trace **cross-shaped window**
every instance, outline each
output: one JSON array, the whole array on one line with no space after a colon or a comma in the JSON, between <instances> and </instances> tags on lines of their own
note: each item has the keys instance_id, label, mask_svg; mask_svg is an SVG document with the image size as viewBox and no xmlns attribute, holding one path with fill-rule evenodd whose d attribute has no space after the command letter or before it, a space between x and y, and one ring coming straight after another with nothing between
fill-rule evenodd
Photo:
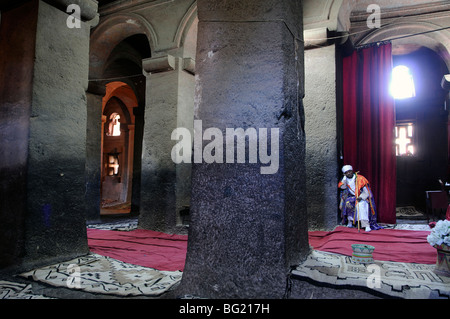
<instances>
[{"instance_id":1,"label":"cross-shaped window","mask_svg":"<svg viewBox=\"0 0 450 319\"><path fill-rule=\"evenodd\" d=\"M115 176L119 174L119 160L118 155L117 153L113 153L108 155L108 175L111 176Z\"/></svg>"},{"instance_id":2,"label":"cross-shaped window","mask_svg":"<svg viewBox=\"0 0 450 319\"><path fill-rule=\"evenodd\" d=\"M404 124L395 126L395 133L396 141L395 139L396 147L396 156L410 156L414 155L415 151L414 144L414 127L412 123Z\"/></svg>"}]
</instances>

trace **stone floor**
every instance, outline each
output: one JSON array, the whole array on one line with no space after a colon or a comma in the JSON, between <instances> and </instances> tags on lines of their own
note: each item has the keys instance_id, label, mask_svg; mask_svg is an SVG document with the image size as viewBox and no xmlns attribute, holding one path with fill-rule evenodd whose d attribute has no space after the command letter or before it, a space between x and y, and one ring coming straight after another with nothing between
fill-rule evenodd
<instances>
[{"instance_id":1,"label":"stone floor","mask_svg":"<svg viewBox=\"0 0 450 319\"><path fill-rule=\"evenodd\" d=\"M54 287L41 282L31 280L17 276L0 274L0 299L44 299L48 298L65 299L172 299L189 298L189 296L180 296L177 294L176 285L169 291L157 297L147 296L119 296L107 294L93 293L75 289L70 289L66 287ZM384 299L393 297L381 294L375 290L365 289L349 286L336 286L320 283L313 280L292 276L287 282L285 298L292 299ZM408 227L408 225L422 225L426 228L427 220L400 220L399 224Z\"/></svg>"},{"instance_id":2,"label":"stone floor","mask_svg":"<svg viewBox=\"0 0 450 319\"><path fill-rule=\"evenodd\" d=\"M310 279L298 278L294 277L291 281L291 290L288 298L297 299L361 299L365 299L369 300L374 299L405 299L400 296L392 296L381 293L376 289L369 289L366 287L361 287L337 286L318 282ZM398 229L425 230L429 229L428 224L429 220L424 216L415 216L411 219L406 217L402 218L397 218L397 225L392 225L389 227L394 227ZM438 299L439 299L439 296L434 296ZM430 298L434 298L432 295Z\"/></svg>"},{"instance_id":3,"label":"stone floor","mask_svg":"<svg viewBox=\"0 0 450 319\"><path fill-rule=\"evenodd\" d=\"M3 276L0 280L0 299L127 299L131 300L140 299L173 299L184 298L188 299L196 297L185 296L181 296L177 294L176 288L158 297L140 296L130 296L124 297L120 296L92 293L61 287L54 287L38 282L12 276ZM293 278L289 284L290 288L286 293L285 298L290 299L383 299L387 297L375 294L359 290L337 287L324 286L317 283L307 281Z\"/></svg>"}]
</instances>

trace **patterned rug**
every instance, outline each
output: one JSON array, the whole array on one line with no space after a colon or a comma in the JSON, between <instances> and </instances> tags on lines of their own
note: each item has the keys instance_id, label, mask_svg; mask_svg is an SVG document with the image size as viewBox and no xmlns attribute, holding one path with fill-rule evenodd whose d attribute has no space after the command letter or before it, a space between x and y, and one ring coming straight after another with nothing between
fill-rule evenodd
<instances>
[{"instance_id":1,"label":"patterned rug","mask_svg":"<svg viewBox=\"0 0 450 319\"><path fill-rule=\"evenodd\" d=\"M305 262L298 266L293 272L293 277L302 278L331 286L345 286L359 289L379 292L383 296L387 296L411 299L443 298L450 299L450 278L439 276L433 272L434 265L417 264L377 261L368 265L354 263L350 257L331 253L322 252L314 250ZM47 284L52 286L70 288L103 295L130 296L147 296L156 297L176 287L182 276L182 271L160 271L150 268L133 265L111 258L91 253L91 254L62 263L45 267L21 274L20 276ZM32 294L32 285L7 281L0 281L0 299L42 299L46 296ZM129 231L137 228L137 221L133 220L123 221L88 226L91 228ZM392 229L429 230L428 225L392 225Z\"/></svg>"},{"instance_id":2,"label":"patterned rug","mask_svg":"<svg viewBox=\"0 0 450 319\"><path fill-rule=\"evenodd\" d=\"M124 231L129 231L137 229L138 224L138 220L136 219L124 219L126 220L121 220L113 222L105 223L97 223L89 224L88 223L87 228L94 229L109 230Z\"/></svg>"},{"instance_id":3,"label":"patterned rug","mask_svg":"<svg viewBox=\"0 0 450 319\"><path fill-rule=\"evenodd\" d=\"M397 224L390 227L383 226L388 229L388 228L404 230L408 230L425 231L431 231L431 229L428 224Z\"/></svg>"},{"instance_id":4,"label":"patterned rug","mask_svg":"<svg viewBox=\"0 0 450 319\"><path fill-rule=\"evenodd\" d=\"M32 284L27 284L2 280L0 280L0 299L53 299L40 295L34 294L32 291Z\"/></svg>"},{"instance_id":5,"label":"patterned rug","mask_svg":"<svg viewBox=\"0 0 450 319\"><path fill-rule=\"evenodd\" d=\"M159 296L173 288L178 284L182 276L182 272L178 271L161 271L150 268L129 264L107 257L91 253L91 254L65 262L44 267L35 270L20 274L20 276L33 280L45 283L53 286L71 288L85 291L91 293L95 293L107 295L128 296Z\"/></svg>"},{"instance_id":6,"label":"patterned rug","mask_svg":"<svg viewBox=\"0 0 450 319\"><path fill-rule=\"evenodd\" d=\"M400 219L413 219L426 220L427 218L423 212L417 210L414 206L406 206L404 207L397 207L396 210L396 217Z\"/></svg>"},{"instance_id":7,"label":"patterned rug","mask_svg":"<svg viewBox=\"0 0 450 319\"><path fill-rule=\"evenodd\" d=\"M313 250L305 262L298 266L291 274L295 277L312 280L316 282L333 286L349 286L367 291L369 290L380 295L394 297L409 299L427 299L431 298L435 299L440 298L450 299L450 277L440 276L434 273L434 265L379 261L375 261L371 264L362 264L353 262L352 257L329 253Z\"/></svg>"}]
</instances>

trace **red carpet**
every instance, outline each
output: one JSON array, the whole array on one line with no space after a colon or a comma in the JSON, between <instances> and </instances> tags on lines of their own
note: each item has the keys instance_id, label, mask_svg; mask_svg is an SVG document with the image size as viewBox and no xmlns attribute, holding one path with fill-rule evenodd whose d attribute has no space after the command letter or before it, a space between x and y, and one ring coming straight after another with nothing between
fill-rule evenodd
<instances>
[{"instance_id":1,"label":"red carpet","mask_svg":"<svg viewBox=\"0 0 450 319\"><path fill-rule=\"evenodd\" d=\"M88 229L88 244L91 252L129 263L161 270L171 271L184 270L187 247L187 235L172 235L149 230L120 231ZM316 250L352 256L351 244L361 243L368 244L376 247L373 254L374 260L429 264L434 264L436 260L436 250L425 240L430 231L416 231L385 229L368 232L362 230L359 234L356 228L338 227L333 232L320 231L309 232L309 243Z\"/></svg>"},{"instance_id":2,"label":"red carpet","mask_svg":"<svg viewBox=\"0 0 450 319\"><path fill-rule=\"evenodd\" d=\"M417 231L388 229L374 230L366 233L363 229L359 234L357 228L337 227L334 231L330 232L322 231L317 231L309 232L309 244L316 250L335 253L350 256L352 255L351 244L368 244L374 246L373 259L381 261L389 261L410 263L435 264L437 252L427 241L427 237L430 231Z\"/></svg>"},{"instance_id":3,"label":"red carpet","mask_svg":"<svg viewBox=\"0 0 450 319\"><path fill-rule=\"evenodd\" d=\"M87 229L88 243L91 252L104 256L110 257L124 262L165 271L183 271L184 267L187 248L187 235L174 235L148 230L119 231L107 230Z\"/></svg>"}]
</instances>

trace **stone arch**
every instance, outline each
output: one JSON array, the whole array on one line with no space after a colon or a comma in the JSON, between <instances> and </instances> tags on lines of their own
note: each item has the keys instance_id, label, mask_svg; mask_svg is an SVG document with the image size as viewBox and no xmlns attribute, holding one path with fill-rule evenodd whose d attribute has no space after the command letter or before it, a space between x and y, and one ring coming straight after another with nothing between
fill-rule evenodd
<instances>
[{"instance_id":1,"label":"stone arch","mask_svg":"<svg viewBox=\"0 0 450 319\"><path fill-rule=\"evenodd\" d=\"M151 52L154 52L158 44L156 32L148 21L136 14L132 13L121 14L112 15L101 22L93 31L91 35L90 46L90 79L101 79L105 68L105 65L109 55L116 46L125 39L136 34L143 34L147 37Z\"/></svg>"},{"instance_id":2,"label":"stone arch","mask_svg":"<svg viewBox=\"0 0 450 319\"><path fill-rule=\"evenodd\" d=\"M131 198L133 181L133 164L134 136L135 118L133 114L133 107L137 107L137 101L131 88L126 84L122 82L112 82L107 85L106 95L103 99L103 121L102 138L101 189L101 206L100 215L108 214L131 213ZM108 134L110 130L111 120L114 115L120 116L120 135ZM113 174L108 174L111 167L109 157L114 156L117 161L112 164L118 170Z\"/></svg>"},{"instance_id":3,"label":"stone arch","mask_svg":"<svg viewBox=\"0 0 450 319\"><path fill-rule=\"evenodd\" d=\"M195 1L188 10L181 20L179 24L174 38L174 42L178 48L179 47L184 46L190 37L190 32L192 29L192 27L196 27L198 22L197 11L197 4Z\"/></svg>"},{"instance_id":4,"label":"stone arch","mask_svg":"<svg viewBox=\"0 0 450 319\"><path fill-rule=\"evenodd\" d=\"M413 57L414 62L407 66L413 65L420 70L422 65L428 65L423 67L421 72L427 69L428 74L432 74L427 59L419 60L418 56L430 50L435 54L426 56L441 61L437 62L450 70L450 44L448 40L450 36L450 30L445 28L437 22L421 21L412 20L388 24L363 36L355 45L359 46L380 41L391 40L393 49L393 56ZM448 164L444 162L448 147L448 137L445 130L448 125L447 115L436 109L441 108L446 98L440 94L434 94L426 95L422 90L422 98L411 99L411 102L396 102L396 122L404 118L414 119L414 123L422 132L417 148L422 150L421 159L429 163L433 170L428 170L427 174L431 176L445 176ZM400 160L402 164L397 166L396 173L398 183L396 205L401 206L411 205L425 212L426 204L418 199L420 194L428 188L426 179L418 173L415 177L421 183L416 183L414 189L410 189L405 185L411 185L410 171L420 171L414 162ZM410 113L405 109L425 109L421 101L426 100L426 110L434 110L433 116L422 116L420 112L414 113L414 110ZM422 79L416 78L417 88L427 87L425 78L430 79L425 75ZM440 87L440 78L433 78L436 86ZM442 158L441 162L431 164L434 158ZM425 144L436 142L432 148L427 148ZM401 62L408 61L408 58L400 59Z\"/></svg>"},{"instance_id":5,"label":"stone arch","mask_svg":"<svg viewBox=\"0 0 450 319\"><path fill-rule=\"evenodd\" d=\"M432 32L435 30L441 29L441 26L428 22L409 23L405 22L403 23L393 24L387 25L368 34L355 44L357 46L379 41L383 41L393 39L393 44L396 46L400 46L417 45L426 47L436 52L443 60L450 70L450 44L448 40L450 37L450 30L448 29L437 32ZM422 34L408 37L408 35L422 33Z\"/></svg>"},{"instance_id":6,"label":"stone arch","mask_svg":"<svg viewBox=\"0 0 450 319\"><path fill-rule=\"evenodd\" d=\"M104 97L103 96L102 110L104 111L106 104L111 98L115 97L120 99L125 106L129 109L133 108L138 106L138 102L137 98L133 91L132 87L128 84L122 81L114 81L108 83L107 86L108 88ZM130 119L128 114L127 121L130 122Z\"/></svg>"},{"instance_id":7,"label":"stone arch","mask_svg":"<svg viewBox=\"0 0 450 319\"><path fill-rule=\"evenodd\" d=\"M331 0L323 1L318 7L317 1L311 0L304 0L303 3L303 21L305 26L305 30L320 29L327 29L331 31L336 31L339 27L339 16L343 2L343 0Z\"/></svg>"},{"instance_id":8,"label":"stone arch","mask_svg":"<svg viewBox=\"0 0 450 319\"><path fill-rule=\"evenodd\" d=\"M133 174L132 186L133 195L128 194L128 200L131 195L134 208L139 201L139 179L134 172L140 170L140 153L142 149L142 141L143 121L145 102L145 78L142 72L142 59L150 57L157 43L157 38L152 26L139 15L132 13L118 13L105 17L92 31L90 39L89 70L89 86L87 92L87 124L88 128L87 133L86 176L88 188L86 192L87 212L87 219L93 221L98 219L100 215L101 197L101 172L104 164L99 159L99 154L103 154L102 145L103 131L102 117L104 104L102 100L107 93L106 85L117 80L128 84L137 99L132 108L136 116L135 123L127 133L129 137L136 139L129 151L129 163L133 165L133 171L129 172ZM124 61L133 68L121 67L110 72L111 63L114 64L116 60ZM129 40L139 35L146 41L142 47L139 40ZM122 47L125 43L127 47Z\"/></svg>"}]
</instances>

